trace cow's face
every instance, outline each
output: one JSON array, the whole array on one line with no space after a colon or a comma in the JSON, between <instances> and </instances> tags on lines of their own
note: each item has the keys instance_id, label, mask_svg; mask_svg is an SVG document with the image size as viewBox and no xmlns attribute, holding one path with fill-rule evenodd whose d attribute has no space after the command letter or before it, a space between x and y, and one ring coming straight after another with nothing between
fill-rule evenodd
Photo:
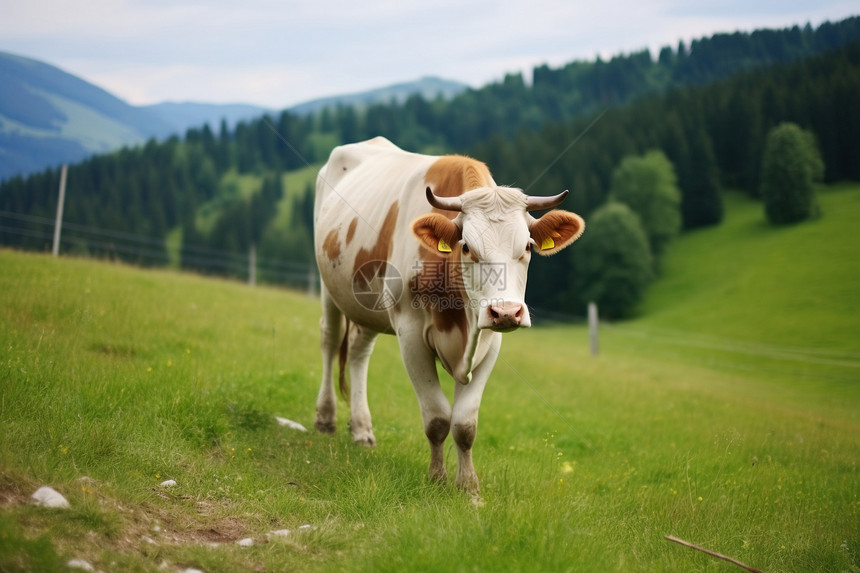
<instances>
[{"instance_id":1,"label":"cow's face","mask_svg":"<svg viewBox=\"0 0 860 573\"><path fill-rule=\"evenodd\" d=\"M455 287L462 290L464 304L477 311L477 327L501 331L530 326L530 317L525 301L527 270L533 252L543 255L550 255L561 250L578 238L584 229L584 222L578 215L560 210L551 211L537 220L527 213L529 209L545 209L561 202L566 192L554 198L531 198L517 189L497 187L477 189L454 198L437 198L427 189L428 199L436 208L460 212L453 220L437 212L425 215L413 222L412 229L424 247L454 264L453 274L463 279Z\"/></svg>"}]
</instances>

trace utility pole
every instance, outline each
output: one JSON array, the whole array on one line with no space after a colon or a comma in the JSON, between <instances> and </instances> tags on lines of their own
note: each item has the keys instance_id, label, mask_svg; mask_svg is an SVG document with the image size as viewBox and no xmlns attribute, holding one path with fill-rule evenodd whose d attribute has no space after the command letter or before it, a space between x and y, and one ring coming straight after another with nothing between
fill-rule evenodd
<instances>
[{"instance_id":1,"label":"utility pole","mask_svg":"<svg viewBox=\"0 0 860 573\"><path fill-rule=\"evenodd\" d=\"M64 206L67 175L67 166L65 163L61 169L60 183L59 190L59 195L57 207L54 234L52 252L54 257L58 257L59 253L61 232Z\"/></svg>"}]
</instances>

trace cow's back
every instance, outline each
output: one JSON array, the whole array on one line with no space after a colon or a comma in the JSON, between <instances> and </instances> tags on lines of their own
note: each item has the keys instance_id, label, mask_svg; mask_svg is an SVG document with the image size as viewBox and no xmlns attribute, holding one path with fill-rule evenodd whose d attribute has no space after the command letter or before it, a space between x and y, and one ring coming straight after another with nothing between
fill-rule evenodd
<instances>
[{"instance_id":1,"label":"cow's back","mask_svg":"<svg viewBox=\"0 0 860 573\"><path fill-rule=\"evenodd\" d=\"M367 308L368 300L355 297L355 290L365 287L372 291L379 283L371 285L359 284L363 276L398 268L400 261L415 257L418 248L409 231L409 222L430 208L423 194L425 173L436 158L405 152L384 138L379 137L368 141L341 146L334 149L326 165L321 169L317 180L314 223L315 254L323 283L334 302L351 320L380 332L391 332L391 326L385 310ZM399 261L389 265L393 255Z\"/></svg>"}]
</instances>

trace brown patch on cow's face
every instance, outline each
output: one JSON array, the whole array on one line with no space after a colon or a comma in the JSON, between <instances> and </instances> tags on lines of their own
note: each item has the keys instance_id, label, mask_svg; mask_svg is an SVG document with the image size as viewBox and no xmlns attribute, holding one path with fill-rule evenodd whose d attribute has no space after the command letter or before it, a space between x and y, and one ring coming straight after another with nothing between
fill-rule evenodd
<instances>
[{"instance_id":1,"label":"brown patch on cow's face","mask_svg":"<svg viewBox=\"0 0 860 573\"><path fill-rule=\"evenodd\" d=\"M434 194L441 197L452 197L459 196L468 191L481 187L493 186L492 178L488 168L484 163L468 157L457 155L447 155L439 158L429 168L425 176L425 185L431 186ZM457 217L457 212L453 211L441 210L434 208L432 212L441 213L451 219Z\"/></svg>"},{"instance_id":2,"label":"brown patch on cow's face","mask_svg":"<svg viewBox=\"0 0 860 573\"><path fill-rule=\"evenodd\" d=\"M436 255L428 249L419 249L420 270L412 279L410 287L414 303L428 310L431 314L434 326L439 331L445 333L457 330L461 332L464 342L468 334L468 323L466 312L468 300L463 283L461 268L461 249L455 245L452 254L444 257Z\"/></svg>"},{"instance_id":3,"label":"brown patch on cow's face","mask_svg":"<svg viewBox=\"0 0 860 573\"><path fill-rule=\"evenodd\" d=\"M376 243L369 248L361 248L357 254L355 259L353 271L355 273L362 267L361 276L366 277L382 276L385 272L392 248L392 238L395 231L399 209L398 201L394 201L390 207L378 232ZM357 285L365 287L368 285ZM370 266L364 267L367 263Z\"/></svg>"},{"instance_id":4,"label":"brown patch on cow's face","mask_svg":"<svg viewBox=\"0 0 860 573\"><path fill-rule=\"evenodd\" d=\"M459 246L446 240L452 249L452 253L438 254L432 251L438 248L438 243L424 245L428 247L419 250L421 269L413 279L411 287L413 296L421 305L430 310L435 328L444 333L457 330L461 332L465 345L468 334L468 321L466 312L469 302L463 283L461 268L462 252ZM494 185L489 169L484 163L468 157L457 155L439 157L430 167L425 176L425 186L429 186L436 195L442 197L455 197L474 189ZM441 214L450 219L457 218L458 212L433 208L431 212ZM459 241L459 236L451 239Z\"/></svg>"},{"instance_id":5,"label":"brown patch on cow's face","mask_svg":"<svg viewBox=\"0 0 860 573\"><path fill-rule=\"evenodd\" d=\"M323 243L322 247L327 256L330 261L334 262L339 259L341 252L341 245L338 236L338 229L332 229L327 235Z\"/></svg>"},{"instance_id":6,"label":"brown patch on cow's face","mask_svg":"<svg viewBox=\"0 0 860 573\"><path fill-rule=\"evenodd\" d=\"M357 217L353 218L348 227L346 237L346 245L350 244L354 236L356 229L358 221Z\"/></svg>"}]
</instances>

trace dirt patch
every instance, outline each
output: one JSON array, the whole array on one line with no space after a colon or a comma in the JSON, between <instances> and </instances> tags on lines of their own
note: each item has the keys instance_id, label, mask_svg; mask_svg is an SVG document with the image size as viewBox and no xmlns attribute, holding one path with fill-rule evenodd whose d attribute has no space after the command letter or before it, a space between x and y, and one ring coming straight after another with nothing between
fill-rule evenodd
<instances>
[{"instance_id":1,"label":"dirt patch","mask_svg":"<svg viewBox=\"0 0 860 573\"><path fill-rule=\"evenodd\" d=\"M28 503L30 495L35 491L36 487L29 483L16 480L5 474L0 474L0 508L5 509L14 506Z\"/></svg>"}]
</instances>

